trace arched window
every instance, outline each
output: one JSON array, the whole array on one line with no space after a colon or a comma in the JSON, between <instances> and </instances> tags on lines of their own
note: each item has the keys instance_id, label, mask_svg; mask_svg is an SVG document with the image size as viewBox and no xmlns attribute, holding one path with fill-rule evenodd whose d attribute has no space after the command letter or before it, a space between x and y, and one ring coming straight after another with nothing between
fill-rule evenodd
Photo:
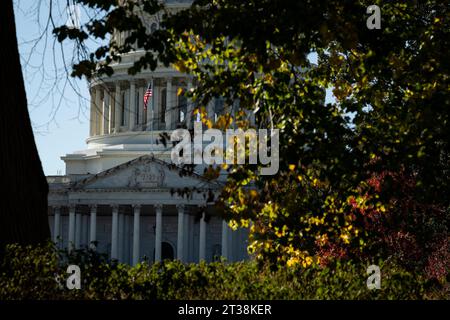
<instances>
[{"instance_id":1,"label":"arched window","mask_svg":"<svg viewBox=\"0 0 450 320\"><path fill-rule=\"evenodd\" d=\"M162 242L161 253L161 260L173 260L175 257L174 253L174 249L170 243L166 242ZM155 250L153 250L153 257L155 261Z\"/></svg>"},{"instance_id":2,"label":"arched window","mask_svg":"<svg viewBox=\"0 0 450 320\"><path fill-rule=\"evenodd\" d=\"M165 117L167 105L167 93L166 95L167 90L166 89L162 89L164 90L161 90L161 101L160 116L159 114L160 119L160 123L165 123Z\"/></svg>"},{"instance_id":3,"label":"arched window","mask_svg":"<svg viewBox=\"0 0 450 320\"><path fill-rule=\"evenodd\" d=\"M172 245L167 242L162 242L162 246L161 257L162 260L173 260L174 258L174 250L172 246Z\"/></svg>"}]
</instances>

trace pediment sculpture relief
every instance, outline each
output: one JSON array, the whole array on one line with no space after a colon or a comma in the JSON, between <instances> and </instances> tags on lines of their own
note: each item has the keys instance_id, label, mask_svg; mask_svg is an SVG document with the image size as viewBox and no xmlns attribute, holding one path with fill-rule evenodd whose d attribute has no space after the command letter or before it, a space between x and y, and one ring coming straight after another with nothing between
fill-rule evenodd
<instances>
[{"instance_id":1,"label":"pediment sculpture relief","mask_svg":"<svg viewBox=\"0 0 450 320\"><path fill-rule=\"evenodd\" d=\"M164 169L159 166L151 165L147 165L134 168L128 182L128 187L135 188L151 188L160 187L164 185L165 175Z\"/></svg>"}]
</instances>

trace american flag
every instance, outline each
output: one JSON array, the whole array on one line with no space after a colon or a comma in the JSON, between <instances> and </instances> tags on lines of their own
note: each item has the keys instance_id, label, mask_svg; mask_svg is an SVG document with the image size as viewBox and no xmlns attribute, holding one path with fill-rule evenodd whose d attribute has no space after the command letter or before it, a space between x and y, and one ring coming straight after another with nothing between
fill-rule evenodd
<instances>
[{"instance_id":1,"label":"american flag","mask_svg":"<svg viewBox=\"0 0 450 320\"><path fill-rule=\"evenodd\" d=\"M152 96L152 91L151 82L148 86L148 87L144 95L144 110L147 110L147 106L149 98L153 97Z\"/></svg>"}]
</instances>

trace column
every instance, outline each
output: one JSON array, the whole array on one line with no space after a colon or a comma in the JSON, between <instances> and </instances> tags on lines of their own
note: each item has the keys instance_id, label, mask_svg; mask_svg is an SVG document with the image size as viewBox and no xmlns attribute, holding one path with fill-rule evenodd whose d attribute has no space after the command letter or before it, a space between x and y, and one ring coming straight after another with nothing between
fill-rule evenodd
<instances>
[{"instance_id":1,"label":"column","mask_svg":"<svg viewBox=\"0 0 450 320\"><path fill-rule=\"evenodd\" d=\"M122 256L122 261L127 264L130 264L130 220L131 216L125 213L124 218L124 239L123 243L124 243L123 247Z\"/></svg>"},{"instance_id":2,"label":"column","mask_svg":"<svg viewBox=\"0 0 450 320\"><path fill-rule=\"evenodd\" d=\"M130 80L129 103L128 102L129 109L129 131L133 131L136 125L136 116L137 112L136 103L136 85L134 80Z\"/></svg>"},{"instance_id":3,"label":"column","mask_svg":"<svg viewBox=\"0 0 450 320\"><path fill-rule=\"evenodd\" d=\"M118 235L118 257L117 257L120 262L123 262L124 254L124 243L125 239L124 234L125 221L124 214L123 212L119 212L119 216L118 227L119 230Z\"/></svg>"},{"instance_id":4,"label":"column","mask_svg":"<svg viewBox=\"0 0 450 320\"><path fill-rule=\"evenodd\" d=\"M134 213L133 228L133 253L132 264L135 265L139 263L140 257L140 212L141 206L139 205L134 205L133 208Z\"/></svg>"},{"instance_id":5,"label":"column","mask_svg":"<svg viewBox=\"0 0 450 320\"><path fill-rule=\"evenodd\" d=\"M82 215L79 211L77 214L76 212L75 230L75 248L78 249L79 249L81 244L82 230Z\"/></svg>"},{"instance_id":6,"label":"column","mask_svg":"<svg viewBox=\"0 0 450 320\"><path fill-rule=\"evenodd\" d=\"M120 127L122 119L121 118L121 92L120 83L116 83L115 92L115 97L114 102L115 108L114 106L115 111L115 115L114 132L117 133L120 131Z\"/></svg>"},{"instance_id":7,"label":"column","mask_svg":"<svg viewBox=\"0 0 450 320\"><path fill-rule=\"evenodd\" d=\"M193 104L191 99L189 97L187 100L187 108L186 121L187 127L188 129L192 129L193 125L192 127L193 108ZM192 78L188 78L187 89L188 92L190 92L192 88Z\"/></svg>"},{"instance_id":8,"label":"column","mask_svg":"<svg viewBox=\"0 0 450 320\"><path fill-rule=\"evenodd\" d=\"M143 86L140 86L138 90L139 94L138 95L138 100L139 118L139 124L143 125L141 127L147 122L147 119L144 119L145 115L144 110L144 104L143 99L145 91L146 87L145 89Z\"/></svg>"},{"instance_id":9,"label":"column","mask_svg":"<svg viewBox=\"0 0 450 320\"><path fill-rule=\"evenodd\" d=\"M166 114L160 116L165 116L166 128L166 130L170 130L172 127L173 116L174 101L172 101L172 79L168 77L167 81L166 90Z\"/></svg>"},{"instance_id":10,"label":"column","mask_svg":"<svg viewBox=\"0 0 450 320\"><path fill-rule=\"evenodd\" d=\"M234 238L236 233L233 229L229 228L228 231L227 248L227 258L230 262L234 262L235 260L235 251L234 247L235 243Z\"/></svg>"},{"instance_id":11,"label":"column","mask_svg":"<svg viewBox=\"0 0 450 320\"><path fill-rule=\"evenodd\" d=\"M70 205L69 210L69 222L68 241L68 248L70 251L74 248L75 240L75 214L76 206L74 205Z\"/></svg>"},{"instance_id":12,"label":"column","mask_svg":"<svg viewBox=\"0 0 450 320\"><path fill-rule=\"evenodd\" d=\"M115 124L114 117L115 119L115 109L114 102L115 100L113 96L111 91L109 91L109 96L108 94L109 100L109 110L108 121L108 134L112 134L114 132Z\"/></svg>"},{"instance_id":13,"label":"column","mask_svg":"<svg viewBox=\"0 0 450 320\"><path fill-rule=\"evenodd\" d=\"M55 206L57 207L54 207L54 228L53 241L57 244L58 248L59 246L61 231L61 214L60 216L61 209L59 206Z\"/></svg>"},{"instance_id":14,"label":"column","mask_svg":"<svg viewBox=\"0 0 450 320\"><path fill-rule=\"evenodd\" d=\"M213 98L208 102L206 110L208 119L212 121L214 124L215 119L214 118L214 112L215 102L215 98Z\"/></svg>"},{"instance_id":15,"label":"column","mask_svg":"<svg viewBox=\"0 0 450 320\"><path fill-rule=\"evenodd\" d=\"M229 229L228 224L226 220L223 220L222 223L222 236L221 240L222 248L221 247L222 252L221 253L222 257L223 257L228 260L228 239Z\"/></svg>"},{"instance_id":16,"label":"column","mask_svg":"<svg viewBox=\"0 0 450 320\"><path fill-rule=\"evenodd\" d=\"M101 90L97 87L95 90L96 94L95 99L96 121L95 120L96 126L95 124L96 130L96 135L99 135L103 132L101 132L102 114L102 105L101 94Z\"/></svg>"},{"instance_id":17,"label":"column","mask_svg":"<svg viewBox=\"0 0 450 320\"><path fill-rule=\"evenodd\" d=\"M96 232L97 212L97 205L91 205L90 208L90 236L89 238L90 248L94 250L96 249L96 241L97 241L96 236Z\"/></svg>"},{"instance_id":18,"label":"column","mask_svg":"<svg viewBox=\"0 0 450 320\"><path fill-rule=\"evenodd\" d=\"M102 134L109 134L109 130L110 112L109 113L110 105L110 93L108 88L107 88L103 90L104 95L104 99L102 113L103 115L101 121L102 119Z\"/></svg>"},{"instance_id":19,"label":"column","mask_svg":"<svg viewBox=\"0 0 450 320\"><path fill-rule=\"evenodd\" d=\"M123 94L124 100L123 98L124 102L123 109L124 110L123 115L123 126L126 127L126 131L128 131L129 124L130 120L130 95L129 97L130 92L130 88L129 87L124 90L124 96Z\"/></svg>"},{"instance_id":20,"label":"column","mask_svg":"<svg viewBox=\"0 0 450 320\"><path fill-rule=\"evenodd\" d=\"M195 248L194 233L193 231L195 227L195 218L193 215L189 215L189 223L188 230L191 230L191 232L192 233L188 234L189 244L189 262L195 262L197 261L197 257L195 255Z\"/></svg>"},{"instance_id":21,"label":"column","mask_svg":"<svg viewBox=\"0 0 450 320\"><path fill-rule=\"evenodd\" d=\"M118 221L119 219L118 214L119 206L117 205L113 205L112 208L112 228L111 249L111 259L117 259L118 257Z\"/></svg>"},{"instance_id":22,"label":"column","mask_svg":"<svg viewBox=\"0 0 450 320\"><path fill-rule=\"evenodd\" d=\"M155 262L161 261L162 241L162 205L157 205L155 206L156 214L156 221L155 240Z\"/></svg>"},{"instance_id":23,"label":"column","mask_svg":"<svg viewBox=\"0 0 450 320\"><path fill-rule=\"evenodd\" d=\"M152 91L152 96L149 100L148 104L147 105L147 112L146 116L147 116L146 120L147 126L147 131L153 130L153 124L155 112L154 107L154 102L156 98L155 96L157 92L156 88L154 87L155 83L154 79L152 77L149 81L151 85Z\"/></svg>"},{"instance_id":24,"label":"column","mask_svg":"<svg viewBox=\"0 0 450 320\"><path fill-rule=\"evenodd\" d=\"M249 121L251 126L255 126L256 124L256 117L255 110L250 110L250 114Z\"/></svg>"},{"instance_id":25,"label":"column","mask_svg":"<svg viewBox=\"0 0 450 320\"><path fill-rule=\"evenodd\" d=\"M191 225L191 217L186 211L186 207L185 205L184 220L184 226L185 224L184 231L184 257L183 255L184 262L191 262L190 252L191 240L190 238L191 234L190 230L192 230Z\"/></svg>"},{"instance_id":26,"label":"column","mask_svg":"<svg viewBox=\"0 0 450 320\"><path fill-rule=\"evenodd\" d=\"M184 230L185 226L184 215L184 205L177 205L178 213L178 222L177 243L177 259L183 262L184 260Z\"/></svg>"},{"instance_id":27,"label":"column","mask_svg":"<svg viewBox=\"0 0 450 320\"><path fill-rule=\"evenodd\" d=\"M91 137L95 135L95 91L92 87L90 90L90 135Z\"/></svg>"},{"instance_id":28,"label":"column","mask_svg":"<svg viewBox=\"0 0 450 320\"><path fill-rule=\"evenodd\" d=\"M205 260L206 254L206 227L205 216L205 212L203 212L200 221L199 243L199 262L203 260Z\"/></svg>"}]
</instances>

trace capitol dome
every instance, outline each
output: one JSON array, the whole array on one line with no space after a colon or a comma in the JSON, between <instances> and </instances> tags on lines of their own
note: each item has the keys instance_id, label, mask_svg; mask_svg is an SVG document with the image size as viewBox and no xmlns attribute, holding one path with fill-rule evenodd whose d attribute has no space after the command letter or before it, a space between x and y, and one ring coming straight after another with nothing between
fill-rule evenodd
<instances>
[{"instance_id":1,"label":"capitol dome","mask_svg":"<svg viewBox=\"0 0 450 320\"><path fill-rule=\"evenodd\" d=\"M112 65L115 73L110 77L105 77L91 81L90 86L90 128L87 140L87 149L68 154L62 157L66 164L66 175L74 175L95 174L131 160L143 155L152 154L165 161L170 161L170 153L160 142L160 134L181 127L192 128L194 120L193 114L194 106L192 102L179 92L185 92L194 86L192 78L160 63L154 71L144 70L133 76L128 74L127 70L146 52L136 47L136 50L123 55L120 63ZM168 10L176 11L188 7L192 0L165 0ZM148 32L152 32L158 28L162 15L156 15L147 17L145 22ZM119 42L127 36L122 33L117 33L112 36L114 40ZM146 107L144 104L144 96L148 89L152 92ZM214 117L214 102L208 108L208 114Z\"/></svg>"}]
</instances>

